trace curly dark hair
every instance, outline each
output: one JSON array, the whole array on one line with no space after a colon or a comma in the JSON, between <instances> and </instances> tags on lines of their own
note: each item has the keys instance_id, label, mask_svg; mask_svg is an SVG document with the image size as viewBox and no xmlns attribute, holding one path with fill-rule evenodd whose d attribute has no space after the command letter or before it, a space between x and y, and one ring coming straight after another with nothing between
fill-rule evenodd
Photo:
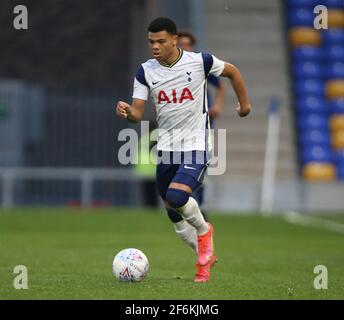
<instances>
[{"instance_id":1,"label":"curly dark hair","mask_svg":"<svg viewBox=\"0 0 344 320\"><path fill-rule=\"evenodd\" d=\"M165 31L173 35L177 35L177 27L174 21L169 18L165 17L158 17L151 22L148 27L147 32L156 32Z\"/></svg>"}]
</instances>

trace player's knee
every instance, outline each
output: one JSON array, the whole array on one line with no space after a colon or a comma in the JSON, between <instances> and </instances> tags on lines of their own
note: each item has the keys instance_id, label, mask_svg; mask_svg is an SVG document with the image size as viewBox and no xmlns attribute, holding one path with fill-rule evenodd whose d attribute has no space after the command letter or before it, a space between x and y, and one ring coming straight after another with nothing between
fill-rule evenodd
<instances>
[{"instance_id":1,"label":"player's knee","mask_svg":"<svg viewBox=\"0 0 344 320\"><path fill-rule=\"evenodd\" d=\"M190 195L189 193L183 190L170 188L167 191L166 196L166 200L171 207L175 209L179 208L183 206L188 202Z\"/></svg>"}]
</instances>

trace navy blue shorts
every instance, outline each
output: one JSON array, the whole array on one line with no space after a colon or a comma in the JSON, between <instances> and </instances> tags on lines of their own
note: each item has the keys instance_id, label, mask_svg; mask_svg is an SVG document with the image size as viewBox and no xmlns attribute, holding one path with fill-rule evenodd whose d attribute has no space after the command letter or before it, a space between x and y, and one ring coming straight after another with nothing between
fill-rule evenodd
<instances>
[{"instance_id":1,"label":"navy blue shorts","mask_svg":"<svg viewBox=\"0 0 344 320\"><path fill-rule=\"evenodd\" d=\"M163 200L165 200L168 187L173 182L184 184L189 186L193 192L202 184L206 170L208 166L208 160L204 151L180 152L163 152L159 151L158 156L163 158L163 162L157 165L156 174L156 183L159 194Z\"/></svg>"}]
</instances>

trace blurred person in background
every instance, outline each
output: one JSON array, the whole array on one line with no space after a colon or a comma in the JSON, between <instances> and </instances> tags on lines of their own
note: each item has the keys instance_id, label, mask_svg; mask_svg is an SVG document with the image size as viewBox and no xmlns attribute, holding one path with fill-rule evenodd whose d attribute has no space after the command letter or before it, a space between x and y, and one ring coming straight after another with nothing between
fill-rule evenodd
<instances>
[{"instance_id":1,"label":"blurred person in background","mask_svg":"<svg viewBox=\"0 0 344 320\"><path fill-rule=\"evenodd\" d=\"M153 161L153 156L155 161L157 156L154 148L157 144L156 140L152 136L153 131L157 128L156 122L150 119L149 124L149 131L141 136L138 145L134 167L135 173L137 176L141 178L141 192L143 199L143 205L151 207L158 207L159 203L158 195L156 189L155 179L156 169L156 165ZM150 147L146 148L142 147L145 141L148 141Z\"/></svg>"}]
</instances>

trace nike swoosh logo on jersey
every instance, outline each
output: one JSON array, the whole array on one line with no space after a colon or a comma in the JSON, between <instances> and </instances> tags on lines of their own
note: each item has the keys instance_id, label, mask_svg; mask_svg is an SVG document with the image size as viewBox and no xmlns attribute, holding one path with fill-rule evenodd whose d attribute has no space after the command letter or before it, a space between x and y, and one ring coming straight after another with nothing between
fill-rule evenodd
<instances>
[{"instance_id":1,"label":"nike swoosh logo on jersey","mask_svg":"<svg viewBox=\"0 0 344 320\"><path fill-rule=\"evenodd\" d=\"M158 82L152 82L152 85L155 85L161 81L156 81Z\"/></svg>"},{"instance_id":2,"label":"nike swoosh logo on jersey","mask_svg":"<svg viewBox=\"0 0 344 320\"><path fill-rule=\"evenodd\" d=\"M187 169L191 169L195 170L197 169L193 167L189 167L186 165L184 165L184 168Z\"/></svg>"}]
</instances>

